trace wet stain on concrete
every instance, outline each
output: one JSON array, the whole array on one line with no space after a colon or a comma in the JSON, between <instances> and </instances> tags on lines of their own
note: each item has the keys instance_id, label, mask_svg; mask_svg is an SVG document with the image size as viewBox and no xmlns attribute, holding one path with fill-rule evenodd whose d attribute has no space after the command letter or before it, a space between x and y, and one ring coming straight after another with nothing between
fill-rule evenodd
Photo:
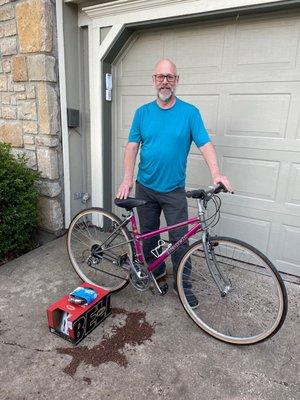
<instances>
[{"instance_id":1,"label":"wet stain on concrete","mask_svg":"<svg viewBox=\"0 0 300 400\"><path fill-rule=\"evenodd\" d=\"M96 367L104 363L113 362L121 366L125 367L128 365L128 361L125 352L126 345L133 347L140 345L145 341L150 340L155 331L153 327L145 320L146 313L142 311L128 311L119 308L115 308L111 310L113 319L116 315L126 315L125 325L121 326L115 325L112 328L112 332L111 336L105 335L99 344L91 348L84 346L79 346L75 348L58 348L56 349L59 354L64 354L72 356L72 359L70 363L63 371L73 377L79 365L82 363Z\"/></svg>"}]
</instances>

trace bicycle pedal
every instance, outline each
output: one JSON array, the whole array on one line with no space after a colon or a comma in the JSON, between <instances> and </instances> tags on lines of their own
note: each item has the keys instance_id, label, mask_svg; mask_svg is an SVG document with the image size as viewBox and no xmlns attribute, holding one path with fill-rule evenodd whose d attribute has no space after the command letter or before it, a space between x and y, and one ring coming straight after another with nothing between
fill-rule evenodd
<instances>
[{"instance_id":1,"label":"bicycle pedal","mask_svg":"<svg viewBox=\"0 0 300 400\"><path fill-rule=\"evenodd\" d=\"M159 285L160 293L158 293L162 296L165 296L163 295L167 294L168 290L168 285L169 284L165 283L161 285Z\"/></svg>"}]
</instances>

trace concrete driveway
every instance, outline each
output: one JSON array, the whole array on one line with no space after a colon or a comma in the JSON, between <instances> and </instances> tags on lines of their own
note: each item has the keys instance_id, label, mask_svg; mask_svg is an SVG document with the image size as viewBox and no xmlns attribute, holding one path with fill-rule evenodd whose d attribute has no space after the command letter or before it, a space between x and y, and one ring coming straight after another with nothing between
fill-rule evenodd
<instances>
[{"instance_id":1,"label":"concrete driveway","mask_svg":"<svg viewBox=\"0 0 300 400\"><path fill-rule=\"evenodd\" d=\"M299 383L299 334L299 284L286 282L289 296L289 310L287 320L278 334L268 341L254 346L240 347L225 344L213 339L199 330L187 316L172 290L163 298L147 293L139 294L130 286L112 297L113 314L108 318L76 347L49 332L47 324L46 310L49 305L76 287L81 283L68 261L64 238L60 238L0 267L0 400L39 399L93 399L98 400L151 399L258 400L295 400L300 398Z\"/></svg>"}]
</instances>

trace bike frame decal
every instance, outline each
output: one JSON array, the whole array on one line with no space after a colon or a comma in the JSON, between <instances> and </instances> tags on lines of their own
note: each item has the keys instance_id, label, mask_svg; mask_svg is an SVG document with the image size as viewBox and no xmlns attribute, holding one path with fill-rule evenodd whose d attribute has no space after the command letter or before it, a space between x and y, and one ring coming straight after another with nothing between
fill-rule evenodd
<instances>
[{"instance_id":1,"label":"bike frame decal","mask_svg":"<svg viewBox=\"0 0 300 400\"><path fill-rule=\"evenodd\" d=\"M190 219L177 224L164 227L157 230L153 231L143 234L138 234L135 215L133 214L131 218L131 222L132 230L134 238L134 245L136 254L139 262L144 264L145 260L141 243L142 240L145 240L162 233L181 227L192 224L195 224L183 237L167 250L159 257L152 263L147 267L148 271L152 271L160 264L182 244L186 241L191 237L201 230L201 225L198 217L194 217Z\"/></svg>"}]
</instances>

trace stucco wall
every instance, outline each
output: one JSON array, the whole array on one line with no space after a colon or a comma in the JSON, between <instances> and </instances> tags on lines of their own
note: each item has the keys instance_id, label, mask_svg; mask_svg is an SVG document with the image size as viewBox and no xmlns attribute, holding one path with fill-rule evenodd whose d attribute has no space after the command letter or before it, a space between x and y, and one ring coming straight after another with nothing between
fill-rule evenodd
<instances>
[{"instance_id":1,"label":"stucco wall","mask_svg":"<svg viewBox=\"0 0 300 400\"><path fill-rule=\"evenodd\" d=\"M22 1L0 0L0 52L1 56L0 69L0 140L11 144L15 153L24 153L28 158L28 167L39 170L41 174L41 178L38 184L40 195L39 205L40 211L40 228L59 234L63 226L63 217L61 137L58 90L57 55L55 12L55 0L26 0Z\"/></svg>"}]
</instances>

